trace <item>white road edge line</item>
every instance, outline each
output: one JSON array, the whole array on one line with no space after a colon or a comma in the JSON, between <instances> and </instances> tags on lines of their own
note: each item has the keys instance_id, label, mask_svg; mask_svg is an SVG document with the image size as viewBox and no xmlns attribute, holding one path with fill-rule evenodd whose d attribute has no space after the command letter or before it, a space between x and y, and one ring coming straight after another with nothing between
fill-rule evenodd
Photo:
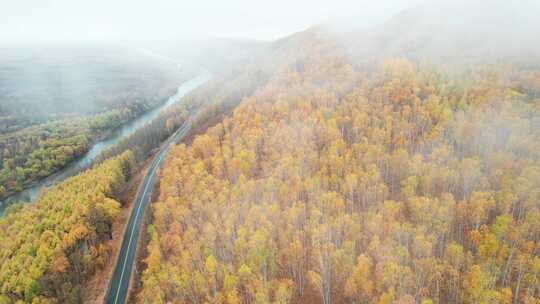
<instances>
[{"instance_id":1,"label":"white road edge line","mask_svg":"<svg viewBox=\"0 0 540 304\"><path fill-rule=\"evenodd\" d=\"M151 174L146 176L153 176L155 172L160 165L164 157L168 154L168 150L170 149L171 145L178 141L177 136L182 137L186 135L187 129L191 127L191 118L188 118L186 122L170 137L164 148L160 153L157 158L152 165L149 172ZM130 232L130 236L122 269L121 275L119 280L115 298L113 304L117 303L123 279L126 266L133 237L135 224L139 216L142 205L142 201L146 195L149 185L151 184L149 179L146 184L143 192L139 201L139 206L137 206L137 211L133 222L133 226ZM122 247L122 243L120 246L120 252ZM198 84L196 87L200 86L202 84ZM179 134L184 133L181 135ZM129 219L128 224L129 226Z\"/></svg>"},{"instance_id":2,"label":"white road edge line","mask_svg":"<svg viewBox=\"0 0 540 304\"><path fill-rule=\"evenodd\" d=\"M121 274L119 281L117 290L114 303L116 304L118 299L124 275L125 269L127 262L129 254L129 249L131 245L135 229L131 229L130 236L125 257L124 256L124 261ZM132 228L136 226L135 225L139 216L141 208L143 204L142 201L146 195L148 188L150 184L150 180L147 180L147 183L139 201L139 205L138 206L136 215L133 223L134 225ZM161 162L163 155L160 155L159 157L152 167L150 172L150 176L154 175L157 165Z\"/></svg>"},{"instance_id":3,"label":"white road edge line","mask_svg":"<svg viewBox=\"0 0 540 304\"><path fill-rule=\"evenodd\" d=\"M147 193L150 183L150 177L145 186L139 201L139 205L137 207L137 211L133 222L133 226L130 232L130 236L125 256L121 274L118 284L115 299L113 303L115 304L117 303L121 288L126 267L133 236L135 229L134 230L138 217L139 217L141 208L143 204L142 202ZM180 127L170 139L162 151L158 154L158 158L154 162L147 176L153 176L165 156L167 155L171 145L175 141L175 137L181 133L183 133L188 127L191 122L191 119L188 119L184 125Z\"/></svg>"},{"instance_id":4,"label":"white road edge line","mask_svg":"<svg viewBox=\"0 0 540 304\"><path fill-rule=\"evenodd\" d=\"M127 248L126 254L124 258L124 262L122 268L122 270L117 289L115 298L114 303L115 304L117 303L121 287L128 258L129 254L129 249L131 245L135 229L134 228L140 213L141 208L143 204L142 201L146 195L148 188L150 184L150 180L147 180L144 190L139 201L139 204L137 208L137 212L133 224L133 228L130 232L130 237ZM174 141L174 137L180 133L183 133L184 129L186 129L190 121L189 119L184 126L180 127L176 134L174 134L169 143L167 143L164 149L155 161L152 166L149 173L152 173L146 176L153 176L159 165L170 148L171 143Z\"/></svg>"}]
</instances>

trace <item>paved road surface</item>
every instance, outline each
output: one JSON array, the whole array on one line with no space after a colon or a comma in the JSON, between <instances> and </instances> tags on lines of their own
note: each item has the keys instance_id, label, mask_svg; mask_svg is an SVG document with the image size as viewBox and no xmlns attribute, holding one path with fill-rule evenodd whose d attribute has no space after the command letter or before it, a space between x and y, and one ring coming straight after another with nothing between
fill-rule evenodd
<instances>
[{"instance_id":1,"label":"paved road surface","mask_svg":"<svg viewBox=\"0 0 540 304\"><path fill-rule=\"evenodd\" d=\"M149 169L137 194L134 207L129 220L127 228L125 232L116 266L111 282L110 288L105 300L108 304L122 304L126 302L127 295L132 271L135 261L135 256L138 238L140 233L141 224L146 207L150 203L152 196L152 192L156 179L156 174L162 164L162 162L173 144L179 142L187 133L191 128L192 124L190 118L163 144L161 149L154 159Z\"/></svg>"}]
</instances>

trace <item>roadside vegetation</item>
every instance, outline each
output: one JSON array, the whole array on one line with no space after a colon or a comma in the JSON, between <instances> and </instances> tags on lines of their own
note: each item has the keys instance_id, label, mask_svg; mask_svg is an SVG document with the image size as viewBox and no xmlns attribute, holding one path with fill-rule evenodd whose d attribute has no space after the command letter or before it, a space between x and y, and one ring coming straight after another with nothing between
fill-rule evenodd
<instances>
[{"instance_id":1,"label":"roadside vegetation","mask_svg":"<svg viewBox=\"0 0 540 304\"><path fill-rule=\"evenodd\" d=\"M186 122L191 119L191 129L189 135L200 133L210 125L217 123L223 115L229 113L246 97L250 95L268 79L262 72L256 77L250 74L241 73L238 77L238 71L222 67L210 80L184 97L176 104L164 111L157 117L142 128L126 138L116 145L102 152L96 159L95 163L99 163L113 156L118 155L127 150L132 150L137 161L141 162L147 159L153 151L157 148Z\"/></svg>"},{"instance_id":2,"label":"roadside vegetation","mask_svg":"<svg viewBox=\"0 0 540 304\"><path fill-rule=\"evenodd\" d=\"M136 166L132 152L128 152L111 159L92 169L70 178L42 193L35 203L28 205L15 205L8 208L4 217L0 219L0 303L13 303L20 301L27 303L79 303L82 288L86 279L97 269L104 266L111 258L109 249L104 243L111 238L111 226L121 207L118 198L126 183L135 172Z\"/></svg>"}]
</instances>

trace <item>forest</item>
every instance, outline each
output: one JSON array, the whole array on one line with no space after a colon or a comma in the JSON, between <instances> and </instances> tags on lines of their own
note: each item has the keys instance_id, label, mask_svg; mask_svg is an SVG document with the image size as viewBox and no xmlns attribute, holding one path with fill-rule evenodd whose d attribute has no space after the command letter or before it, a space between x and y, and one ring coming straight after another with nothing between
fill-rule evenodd
<instances>
[{"instance_id":1,"label":"forest","mask_svg":"<svg viewBox=\"0 0 540 304\"><path fill-rule=\"evenodd\" d=\"M0 133L11 132L27 125L16 123L19 121L33 124L41 123L75 113L80 114L96 114L107 110L118 109L136 102L146 101L152 103L157 95L169 96L170 90L175 90L183 76L178 67L149 56L134 48L81 42L70 44L44 42L36 48L7 45L0 50L0 82L2 86L0 92Z\"/></svg>"},{"instance_id":2,"label":"forest","mask_svg":"<svg viewBox=\"0 0 540 304\"><path fill-rule=\"evenodd\" d=\"M128 151L118 156L110 159L90 170L86 171L44 191L32 205L11 205L6 211L4 217L0 218L0 303L81 303L81 290L89 276L102 267L112 258L109 246L105 242L111 238L111 226L121 207L118 197L130 177L135 173L136 166L132 152Z\"/></svg>"},{"instance_id":3,"label":"forest","mask_svg":"<svg viewBox=\"0 0 540 304\"><path fill-rule=\"evenodd\" d=\"M269 77L228 116L189 143L176 146L169 155L163 168L158 198L151 206L151 223L147 228L148 239L140 287L137 303L325 303L423 303L540 303L540 69L535 65L519 63L489 64L482 62L457 70L401 57L378 58L372 62L358 61L337 42L315 29L274 43L263 65L273 66Z\"/></svg>"},{"instance_id":4,"label":"forest","mask_svg":"<svg viewBox=\"0 0 540 304\"><path fill-rule=\"evenodd\" d=\"M157 106L158 102L165 100L166 96L161 96L160 100L156 98L153 102L136 102L121 109L116 109L89 116L74 116L27 127L13 133L0 135L0 197L19 191L33 182L50 175L60 170L73 160L87 152L95 140L105 137L111 131L153 107Z\"/></svg>"},{"instance_id":5,"label":"forest","mask_svg":"<svg viewBox=\"0 0 540 304\"><path fill-rule=\"evenodd\" d=\"M28 1L2 1L0 42L0 304L123 303L152 304L540 304L540 0L346 0L332 1L166 0Z\"/></svg>"},{"instance_id":6,"label":"forest","mask_svg":"<svg viewBox=\"0 0 540 304\"><path fill-rule=\"evenodd\" d=\"M213 68L215 76L203 85L184 96L180 102L161 112L159 116L137 131L123 140L118 144L102 152L95 160L96 165L109 158L120 154L127 150L132 150L137 162L144 162L161 144L184 124L190 120L192 127L188 133L187 139L191 139L193 135L201 132L230 112L245 98L251 95L258 88L268 81L271 70L267 68L253 70L253 65L242 58L235 60L233 64L223 63Z\"/></svg>"},{"instance_id":7,"label":"forest","mask_svg":"<svg viewBox=\"0 0 540 304\"><path fill-rule=\"evenodd\" d=\"M89 46L54 46L46 53L38 53L34 50L5 48L0 51L0 82L3 86L0 95L0 199L21 190L33 183L62 169L73 160L87 152L93 143L124 123L159 105L176 92L178 86L186 75L176 67L160 62L131 50L120 48Z\"/></svg>"}]
</instances>

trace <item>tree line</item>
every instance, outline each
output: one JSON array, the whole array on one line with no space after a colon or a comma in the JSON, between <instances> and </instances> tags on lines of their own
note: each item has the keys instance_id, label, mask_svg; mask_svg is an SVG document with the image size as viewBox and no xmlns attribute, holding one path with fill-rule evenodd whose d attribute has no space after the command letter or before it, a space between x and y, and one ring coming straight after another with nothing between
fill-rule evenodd
<instances>
[{"instance_id":1,"label":"tree line","mask_svg":"<svg viewBox=\"0 0 540 304\"><path fill-rule=\"evenodd\" d=\"M87 278L97 269L104 267L111 256L111 249L105 241L110 240L112 224L119 212L121 207L118 197L130 177L134 174L136 166L133 154L128 151L76 176L70 178L44 191L35 202L29 205L14 205L7 208L4 217L0 218L0 303L81 303L81 291Z\"/></svg>"}]
</instances>

